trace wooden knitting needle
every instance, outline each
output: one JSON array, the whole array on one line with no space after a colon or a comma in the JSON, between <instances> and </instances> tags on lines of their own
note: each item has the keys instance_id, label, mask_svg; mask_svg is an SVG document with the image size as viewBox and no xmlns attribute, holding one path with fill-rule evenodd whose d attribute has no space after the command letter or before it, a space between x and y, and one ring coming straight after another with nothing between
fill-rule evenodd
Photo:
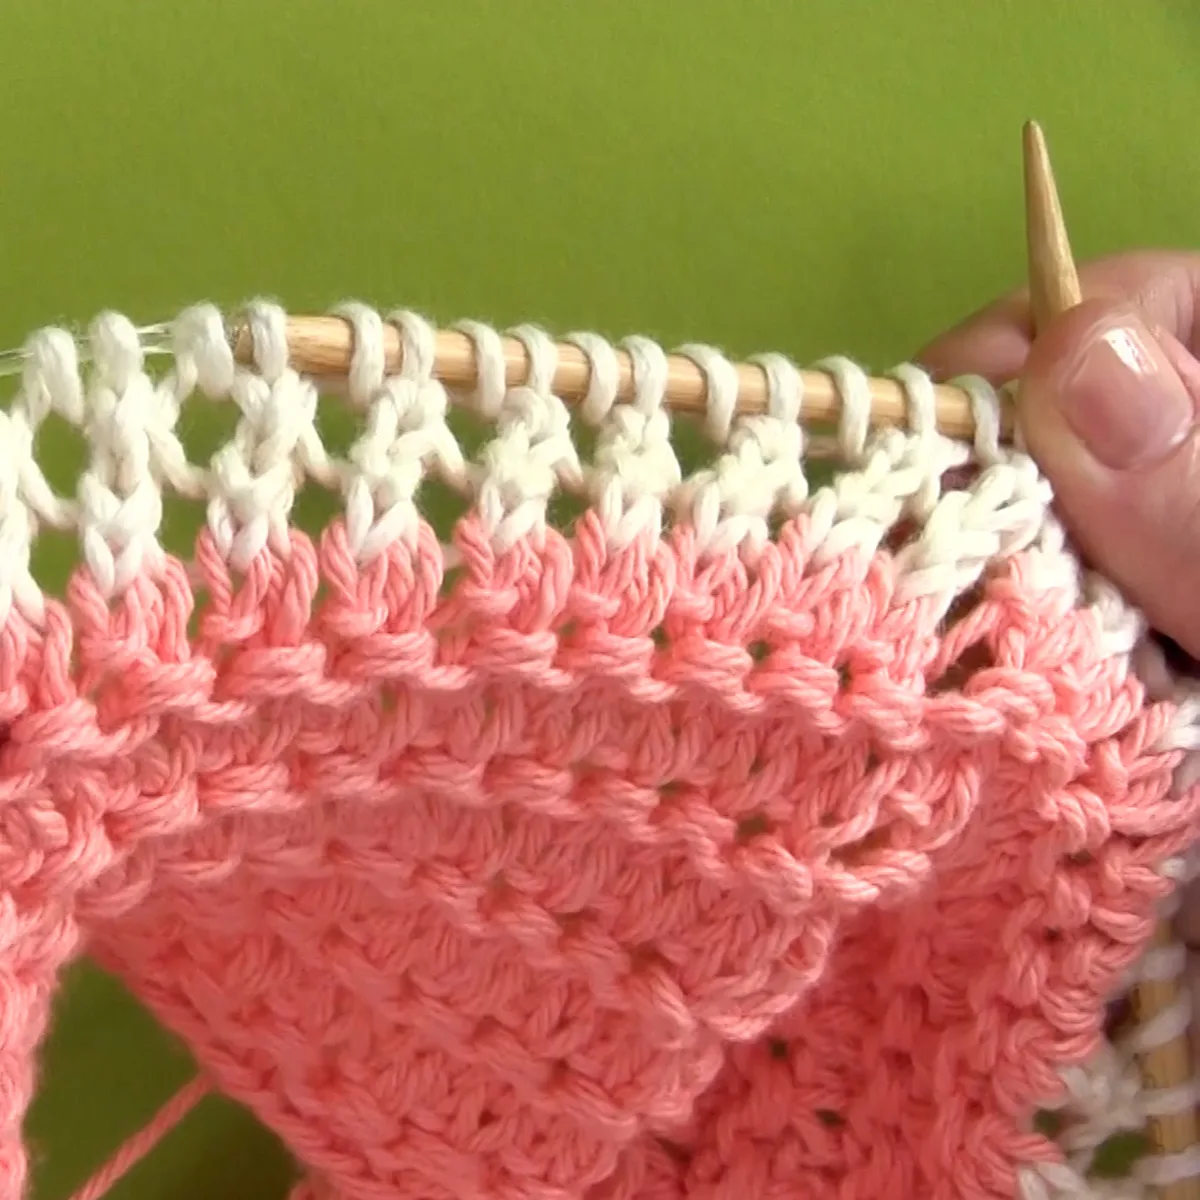
<instances>
[{"instance_id":1,"label":"wooden knitting needle","mask_svg":"<svg viewBox=\"0 0 1200 1200\"><path fill-rule=\"evenodd\" d=\"M354 347L353 330L347 321L335 316L298 316L287 319L287 338L292 366L301 373L318 379L346 377ZM447 386L467 390L477 383L477 366L473 342L463 333L443 329L437 333L434 373ZM669 356L666 403L673 412L703 415L707 401L706 379L697 365L685 356ZM805 423L819 426L836 423L841 413L841 398L834 380L822 371L802 371ZM969 440L975 431L969 392L952 384L934 386L937 426L946 435ZM555 393L569 403L582 401L591 375L587 358L575 345L561 344L554 381ZM905 391L894 379L870 378L872 426L903 426L908 420ZM738 378L737 413L756 414L767 412L767 379L762 369L750 363L735 364ZM523 342L508 336L502 339L508 385L517 385L528 379L529 361ZM230 331L235 358L244 365L253 361L253 344L249 326L241 320ZM395 327L384 325L385 365L390 372L399 371L402 359L401 339ZM626 352L618 350L619 399L628 400L633 396L633 363ZM1001 409L1000 440L1011 441L1013 426L1011 408L1006 402Z\"/></svg>"},{"instance_id":2,"label":"wooden knitting needle","mask_svg":"<svg viewBox=\"0 0 1200 1200\"><path fill-rule=\"evenodd\" d=\"M1044 136L1036 121L1025 125L1023 136L1029 284L1035 334L1042 331L1051 320L1081 302L1081 292ZM1170 1089L1186 1085L1191 1077L1191 1054L1187 1034L1146 1052L1141 1061L1143 1078L1152 1089ZM1158 1151L1167 1155L1185 1151L1200 1141L1196 1110L1190 1109L1150 1119L1149 1135ZM1132 995L1134 1017L1140 1026L1171 1010L1179 1001L1178 983L1172 979L1141 982ZM1200 1200L1200 1181L1191 1179L1161 1187L1162 1200ZM1173 940L1170 925L1165 923L1156 932L1151 949L1169 946Z\"/></svg>"}]
</instances>

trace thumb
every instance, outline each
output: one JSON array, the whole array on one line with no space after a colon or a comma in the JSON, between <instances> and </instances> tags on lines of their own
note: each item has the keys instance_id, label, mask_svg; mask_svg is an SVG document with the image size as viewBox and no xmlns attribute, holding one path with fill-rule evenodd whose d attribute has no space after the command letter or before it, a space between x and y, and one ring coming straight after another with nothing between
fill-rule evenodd
<instances>
[{"instance_id":1,"label":"thumb","mask_svg":"<svg viewBox=\"0 0 1200 1200\"><path fill-rule=\"evenodd\" d=\"M1017 416L1028 450L1052 483L1062 517L1089 562L1115 582L1142 608L1152 625L1175 640L1192 656L1200 659L1200 431L1197 424L1197 403L1200 398L1200 364L1171 333L1148 324L1134 308L1108 301L1088 301L1064 315L1032 345L1019 386Z\"/></svg>"}]
</instances>

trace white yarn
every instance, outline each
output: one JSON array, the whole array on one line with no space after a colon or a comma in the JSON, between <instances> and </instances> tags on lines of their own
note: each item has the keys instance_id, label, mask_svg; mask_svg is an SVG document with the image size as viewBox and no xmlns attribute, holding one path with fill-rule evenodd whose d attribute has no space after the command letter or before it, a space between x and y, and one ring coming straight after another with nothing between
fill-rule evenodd
<instances>
[{"instance_id":1,"label":"white yarn","mask_svg":"<svg viewBox=\"0 0 1200 1200\"><path fill-rule=\"evenodd\" d=\"M162 558L157 539L163 512L162 491L153 473L151 431L161 440L172 435L179 405L157 388L143 369L143 357L136 329L126 318L108 313L94 322L90 336L96 368L87 390L85 427L92 458L79 479L79 530L84 558L102 594L107 597L125 588L142 573L155 574Z\"/></svg>"},{"instance_id":2,"label":"white yarn","mask_svg":"<svg viewBox=\"0 0 1200 1200\"><path fill-rule=\"evenodd\" d=\"M362 303L348 302L335 309L334 313L350 323L354 337L350 364L347 374L348 391L351 402L357 406L364 407L373 401L383 384L386 370L386 357L384 339L384 321L377 311ZM405 352L401 357L405 368L409 368L408 356Z\"/></svg>"},{"instance_id":3,"label":"white yarn","mask_svg":"<svg viewBox=\"0 0 1200 1200\"><path fill-rule=\"evenodd\" d=\"M466 486L466 467L461 449L446 422L449 402L445 387L433 377L435 361L435 331L418 314L402 311L391 314L387 322L399 331L403 361L399 374L384 378L384 323L353 311L357 339L349 377L351 400L368 409L366 429L350 451L345 491L347 539L360 564L369 562L395 542L414 550L419 530L418 492L425 479L433 474L461 488Z\"/></svg>"},{"instance_id":4,"label":"white yarn","mask_svg":"<svg viewBox=\"0 0 1200 1200\"><path fill-rule=\"evenodd\" d=\"M614 405L600 430L588 478L590 496L612 550L619 551L641 538L656 539L662 531L664 506L682 479L680 466L671 443L669 416L664 405L668 371L667 357L660 347L648 339L633 336L621 343L632 364L634 395L632 402ZM577 340L576 344L590 357L594 379L603 367L603 354L593 359L598 344L593 339Z\"/></svg>"},{"instance_id":5,"label":"white yarn","mask_svg":"<svg viewBox=\"0 0 1200 1200\"><path fill-rule=\"evenodd\" d=\"M583 420L591 426L600 426L609 415L619 393L620 371L616 352L608 341L596 334L588 332L573 332L564 337L564 342L574 345L584 354L589 366L589 376L586 394L580 404L579 411Z\"/></svg>"},{"instance_id":6,"label":"white yarn","mask_svg":"<svg viewBox=\"0 0 1200 1200\"><path fill-rule=\"evenodd\" d=\"M727 447L712 467L700 470L677 490L672 507L688 517L701 553L721 555L745 546L754 551L762 547L770 538L770 520L776 512L797 513L808 493L803 464L804 439L799 420L802 386L798 371L781 356L766 356L760 361L768 386L768 414L734 417L738 386L737 371L727 359L710 347L691 345L679 351L693 360L706 377L709 412L716 412L708 431Z\"/></svg>"},{"instance_id":7,"label":"white yarn","mask_svg":"<svg viewBox=\"0 0 1200 1200\"><path fill-rule=\"evenodd\" d=\"M354 552L365 562L395 539L411 544L419 519L415 501L421 482L432 473L471 493L499 549L544 524L547 502L558 488L589 493L614 548L662 531L665 507L688 512L706 553L764 544L774 520L809 508L813 549L820 560L855 546L869 554L906 509L914 506L929 523L908 588L958 589L980 561L1019 548L1042 506L1016 507L1018 487L975 490L960 511L941 513L929 502L945 469L963 460L965 449L933 434L930 381L913 367L902 370L918 435L870 436L870 384L860 367L840 357L822 363L840 388L843 414L838 436L843 454L857 467L811 498L805 475L801 375L786 359L773 354L757 360L768 381L768 413L752 418L737 417L738 372L719 352L699 345L684 348L706 375L709 432L725 446L716 463L683 482L665 406L666 358L661 348L643 337L621 343L633 366L634 399L618 404L621 374L615 348L594 333L571 335L591 368L581 416L600 427L596 454L586 467L578 461L565 404L552 393L554 343L538 329L513 330L530 354L530 377L521 387L508 388L503 339L479 321L457 324L476 349L477 382L470 401L498 430L474 467L467 465L447 425L448 396L432 374L429 327L410 314L399 319L406 365L417 355L423 363L419 379L408 366L387 375L381 316L367 306L346 303L337 310L355 332L347 385L352 405L366 411L366 429L345 462L332 462L316 430L316 388L288 365L284 312L276 304L252 304L245 317L255 360L250 368L236 365L221 315L209 305L190 309L172 326L175 368L156 386L140 366L122 376L128 395L120 405L101 390L85 402L75 341L63 331L50 331L29 347L24 403L15 405L0 439L11 463L9 496L0 513L0 543L11 547L6 575L0 570L0 612L18 592L34 613L41 599L23 571L37 521L84 530L85 554L103 588L118 591L156 551L161 508L153 493L168 489L206 502L215 543L240 571L266 546L287 553L289 516L299 488L309 479L343 494ZM51 409L86 427L95 444L95 468L81 486L87 514L48 489L32 455L33 431ZM207 465L190 463L174 430L180 406L192 388L236 403L242 415L233 437ZM110 483L119 447L126 490L133 471L140 482L118 501ZM139 330L121 323L121 354L132 353ZM112 374L114 349L103 367Z\"/></svg>"},{"instance_id":8,"label":"white yarn","mask_svg":"<svg viewBox=\"0 0 1200 1200\"><path fill-rule=\"evenodd\" d=\"M510 332L525 345L530 364L528 382L507 390L496 418L497 436L483 451L476 493L476 508L498 551L503 553L523 538L544 528L547 506L552 496L561 488L576 492L582 488L583 474L570 432L570 417L564 402L552 392L558 356L557 345L540 329L525 325ZM495 353L497 344L479 342L481 352ZM495 378L497 367L489 366L489 378Z\"/></svg>"},{"instance_id":9,"label":"white yarn","mask_svg":"<svg viewBox=\"0 0 1200 1200\"><path fill-rule=\"evenodd\" d=\"M738 374L733 364L718 351L711 347L699 344L690 344L679 348L677 354L691 359L703 373L706 383L704 426L710 437L716 444L723 445L728 439L736 413L739 384Z\"/></svg>"},{"instance_id":10,"label":"white yarn","mask_svg":"<svg viewBox=\"0 0 1200 1200\"><path fill-rule=\"evenodd\" d=\"M476 387L468 398L473 407L487 420L495 420L504 402L507 389L506 380L506 368L503 344L498 332L486 324L476 321L464 320L455 324L452 328L468 337L474 346L476 359Z\"/></svg>"}]
</instances>

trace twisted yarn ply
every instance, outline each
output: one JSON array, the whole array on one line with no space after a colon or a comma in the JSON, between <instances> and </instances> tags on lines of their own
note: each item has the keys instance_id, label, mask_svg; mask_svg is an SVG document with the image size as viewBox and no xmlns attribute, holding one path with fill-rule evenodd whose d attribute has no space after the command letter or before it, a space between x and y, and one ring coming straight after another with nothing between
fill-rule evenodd
<instances>
[{"instance_id":1,"label":"twisted yarn ply","mask_svg":"<svg viewBox=\"0 0 1200 1200\"><path fill-rule=\"evenodd\" d=\"M1197 1164L1145 1157L1115 1182L1096 1173L1097 1154L1110 1136L1191 1097L1154 1095L1138 1083L1134 1053L1149 1035L1106 1024L1109 1003L1145 972L1181 969L1172 952L1144 953L1200 822L1185 756L1197 743L1197 703L1164 673L1134 611L1072 556L1033 462L998 443L995 395L976 383L978 437L968 447L935 432L929 379L903 367L911 426L869 433L866 376L845 359L823 363L843 394L837 473L818 487L805 454L801 376L780 356L759 360L771 387L767 415L736 418L731 365L712 349L687 349L708 378L710 462L682 470L664 403L666 356L648 339L628 339L637 395L619 404L613 347L593 334L572 339L591 360L591 390L575 414L553 393L555 343L524 327L531 378L509 388L495 332L469 323L480 366L477 392L455 397L433 376L433 330L411 312L390 316L405 343L402 369L386 372L379 315L348 305L356 346L346 388L356 432L344 454L322 432L324 397L289 365L283 312L264 303L250 309L255 365L236 364L219 313L200 306L175 322L170 367L152 378L137 330L119 315L96 320L86 353L61 329L31 339L20 390L0 423L0 1197L17 1200L27 1185L22 1124L60 970L84 952L112 971L193 1051L206 1077L283 1137L306 1174L296 1194L354 1200L854 1200L1132 1196ZM71 499L55 494L38 465L38 435L51 419L83 431L90 456ZM33 576L34 542L45 528L78 531L81 561L62 600L45 593ZM191 462L183 444L189 404L224 403L237 425L210 462ZM300 530L293 509L312 485L336 495L339 510L315 540ZM181 500L207 506L189 556L163 549ZM476 453L455 430L456 406L474 409L492 431ZM443 537L429 516L435 491L460 498L461 513Z\"/></svg>"}]
</instances>

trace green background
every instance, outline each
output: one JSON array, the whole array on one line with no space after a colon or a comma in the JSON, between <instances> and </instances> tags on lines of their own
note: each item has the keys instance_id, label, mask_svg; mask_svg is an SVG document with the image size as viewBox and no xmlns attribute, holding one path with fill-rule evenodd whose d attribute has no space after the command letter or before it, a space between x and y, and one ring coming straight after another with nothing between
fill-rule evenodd
<instances>
[{"instance_id":1,"label":"green background","mask_svg":"<svg viewBox=\"0 0 1200 1200\"><path fill-rule=\"evenodd\" d=\"M1047 126L1077 254L1082 257L1137 244L1200 244L1200 157L1190 145L1200 100L1200 6L1193 0L897 0L746 3L724 0L486 0L403 3L380 0L0 0L0 345L13 345L50 320L81 324L105 306L153 322L200 298L230 306L263 293L297 311L321 310L347 297L418 308L439 321L465 316L656 335L667 343L708 339L737 354L778 348L803 361L838 351L883 368L992 295L1019 282L1024 264L1018 130L1029 115ZM40 1198L63 1198L189 1074L188 1063L116 985L82 967L72 971L45 1054L43 1090L30 1120ZM235 1108L211 1101L112 1194L123 1198L279 1197L290 1173L284 1155ZM49 468L68 485L78 448L52 446ZM50 585L61 579L68 552L60 545L38 561Z\"/></svg>"}]
</instances>

